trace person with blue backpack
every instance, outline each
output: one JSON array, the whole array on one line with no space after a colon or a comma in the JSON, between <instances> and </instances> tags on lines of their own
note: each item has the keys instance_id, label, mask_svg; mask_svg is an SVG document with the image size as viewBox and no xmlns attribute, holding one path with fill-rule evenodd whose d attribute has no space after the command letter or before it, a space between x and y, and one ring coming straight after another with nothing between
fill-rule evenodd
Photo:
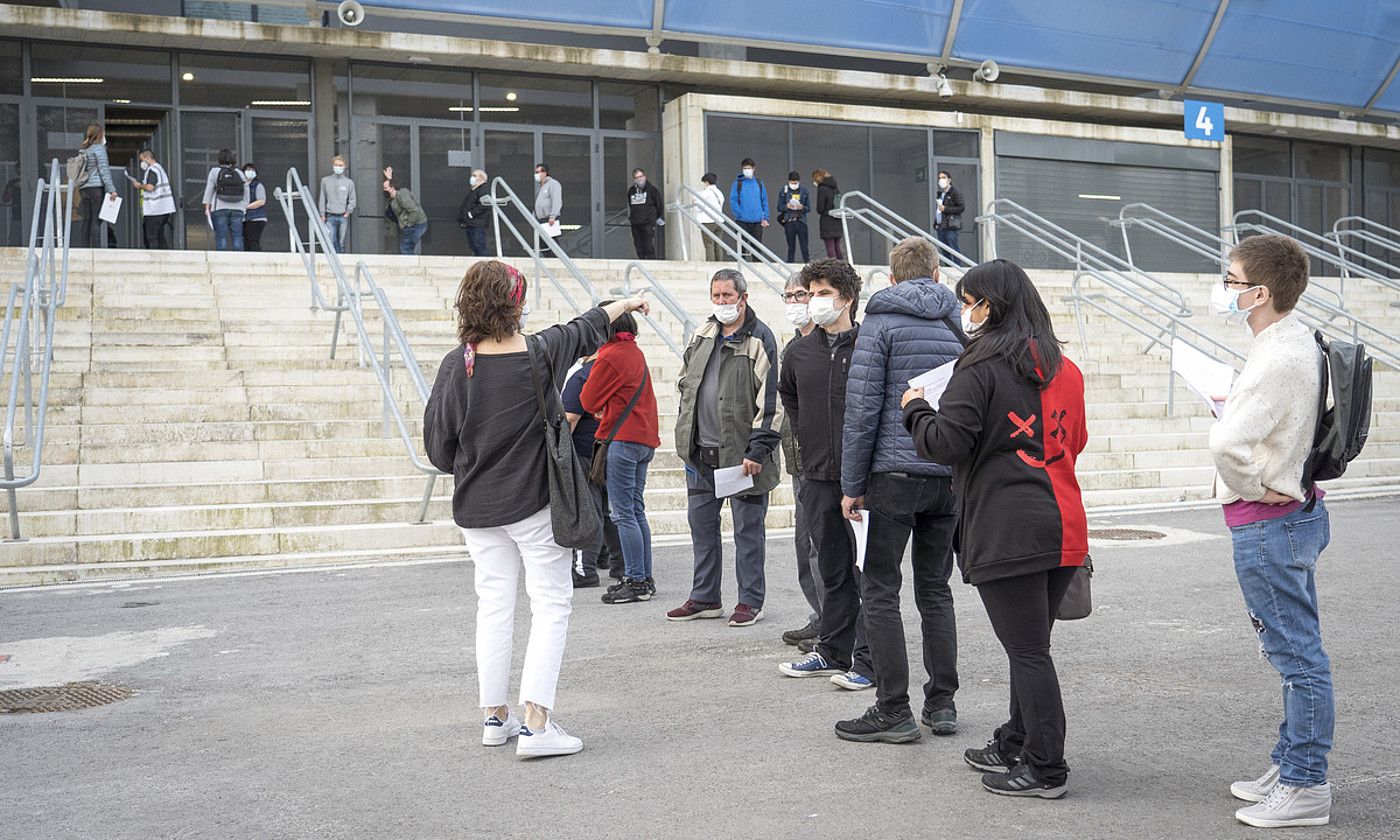
<instances>
[{"instance_id":1,"label":"person with blue backpack","mask_svg":"<svg viewBox=\"0 0 1400 840\"><path fill-rule=\"evenodd\" d=\"M730 189L729 198L730 207L736 221L743 230L761 243L764 229L769 226L769 202L765 184L756 178L756 163L752 158L746 158L741 163L741 170ZM744 251L744 242L738 242L740 253ZM755 255L750 254L750 261L755 260Z\"/></svg>"}]
</instances>

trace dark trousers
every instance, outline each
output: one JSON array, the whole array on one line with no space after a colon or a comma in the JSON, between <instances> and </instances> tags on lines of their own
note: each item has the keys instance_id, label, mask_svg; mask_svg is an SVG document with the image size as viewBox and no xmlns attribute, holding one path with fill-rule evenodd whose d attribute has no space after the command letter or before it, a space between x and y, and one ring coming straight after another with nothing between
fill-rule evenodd
<instances>
[{"instance_id":1,"label":"dark trousers","mask_svg":"<svg viewBox=\"0 0 1400 840\"><path fill-rule=\"evenodd\" d=\"M701 603L720 603L723 566L723 541L721 535L721 512L726 500L715 498L713 467L697 463L695 467L686 467L688 516L694 556L694 581L690 598ZM765 524L769 493L748 496L735 496L728 499L734 528L735 552L735 575L737 580L739 602L761 611L766 593L765 574L766 540Z\"/></svg>"},{"instance_id":2,"label":"dark trousers","mask_svg":"<svg viewBox=\"0 0 1400 840\"><path fill-rule=\"evenodd\" d=\"M840 237L822 239L823 240L828 258L840 259L844 259L842 251L842 238Z\"/></svg>"},{"instance_id":3,"label":"dark trousers","mask_svg":"<svg viewBox=\"0 0 1400 840\"><path fill-rule=\"evenodd\" d=\"M816 547L823 591L817 650L829 663L873 679L875 675L866 638L860 594L860 573L855 566L855 543L853 531L841 512L841 482L803 478L800 489L809 532Z\"/></svg>"},{"instance_id":4,"label":"dark trousers","mask_svg":"<svg viewBox=\"0 0 1400 840\"><path fill-rule=\"evenodd\" d=\"M100 240L101 232L101 222L99 215L105 199L104 188L100 187L85 187L80 190L80 206L82 219L83 241L85 246L92 248L103 247Z\"/></svg>"},{"instance_id":5,"label":"dark trousers","mask_svg":"<svg viewBox=\"0 0 1400 840\"><path fill-rule=\"evenodd\" d=\"M753 238L761 243L764 229L760 222L746 222L740 221L736 223L745 231L750 234ZM744 241L736 241L736 245L740 253L748 253L747 259L750 261L757 261L757 257Z\"/></svg>"},{"instance_id":6,"label":"dark trousers","mask_svg":"<svg viewBox=\"0 0 1400 840\"><path fill-rule=\"evenodd\" d=\"M870 477L866 498L866 515L870 518L865 566L862 583L867 636L877 684L877 706L887 714L902 716L909 712L909 670L903 623L900 611L901 563L911 532L914 539L912 565L915 602L921 617L923 661L930 680L925 685L925 710L955 709L954 696L958 688L956 626L949 580L953 566L952 540L959 509L949 478L877 472Z\"/></svg>"},{"instance_id":7,"label":"dark trousers","mask_svg":"<svg viewBox=\"0 0 1400 840\"><path fill-rule=\"evenodd\" d=\"M635 224L631 226L635 249L638 258L642 260L656 260L656 241L657 227L656 222L647 224Z\"/></svg>"},{"instance_id":8,"label":"dark trousers","mask_svg":"<svg viewBox=\"0 0 1400 840\"><path fill-rule=\"evenodd\" d=\"M960 253L959 240L960 231L946 228L940 228L935 232L939 241L951 249Z\"/></svg>"},{"instance_id":9,"label":"dark trousers","mask_svg":"<svg viewBox=\"0 0 1400 840\"><path fill-rule=\"evenodd\" d=\"M783 223L787 246L787 262L791 263L795 261L796 246L800 245L803 262L810 262L810 256L808 238L808 226L806 221L801 218Z\"/></svg>"},{"instance_id":10,"label":"dark trousers","mask_svg":"<svg viewBox=\"0 0 1400 840\"><path fill-rule=\"evenodd\" d=\"M172 223L173 214L160 214L143 217L143 244L146 249L168 249L172 247L167 235L167 229Z\"/></svg>"},{"instance_id":11,"label":"dark trousers","mask_svg":"<svg viewBox=\"0 0 1400 840\"><path fill-rule=\"evenodd\" d=\"M799 586L810 609L807 621L819 630L821 610L821 577L815 543L809 531L801 487L804 479L799 475L793 475L794 513L794 542Z\"/></svg>"},{"instance_id":12,"label":"dark trousers","mask_svg":"<svg viewBox=\"0 0 1400 840\"><path fill-rule=\"evenodd\" d=\"M266 224L266 220L256 221L248 221L245 219L243 226L244 250L250 252L261 252L260 242L262 234Z\"/></svg>"},{"instance_id":13,"label":"dark trousers","mask_svg":"<svg viewBox=\"0 0 1400 840\"><path fill-rule=\"evenodd\" d=\"M1020 757L1041 781L1053 784L1063 783L1069 769L1064 760L1065 714L1058 678L1050 652L1051 630L1062 600L1076 571L1072 568L1056 568L1046 571L985 582L977 587L996 635L1006 651L1010 662L1010 715L1007 722L996 730L993 736L1001 752L1008 757Z\"/></svg>"},{"instance_id":14,"label":"dark trousers","mask_svg":"<svg viewBox=\"0 0 1400 840\"><path fill-rule=\"evenodd\" d=\"M593 545L585 549L574 549L573 554L573 569L576 575L589 576L596 572L607 574L614 570L620 573L623 569L623 558L617 529L610 517L606 487L589 482L594 504L604 525L595 538Z\"/></svg>"},{"instance_id":15,"label":"dark trousers","mask_svg":"<svg viewBox=\"0 0 1400 840\"><path fill-rule=\"evenodd\" d=\"M470 250L473 256L482 257L488 255L487 248L487 227L466 227L466 234Z\"/></svg>"}]
</instances>

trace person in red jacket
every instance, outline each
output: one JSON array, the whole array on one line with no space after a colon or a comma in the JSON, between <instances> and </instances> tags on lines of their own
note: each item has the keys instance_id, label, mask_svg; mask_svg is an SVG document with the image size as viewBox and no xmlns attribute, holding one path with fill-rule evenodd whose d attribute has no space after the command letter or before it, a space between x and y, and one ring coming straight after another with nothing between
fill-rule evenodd
<instances>
[{"instance_id":1,"label":"person in red jacket","mask_svg":"<svg viewBox=\"0 0 1400 840\"><path fill-rule=\"evenodd\" d=\"M601 348L580 397L584 408L600 417L596 440L607 442L606 484L613 522L617 526L624 562L624 578L601 597L604 603L619 604L650 600L655 591L652 567L651 531L646 517L644 496L648 467L660 443L658 410L644 353L636 343L637 322L629 313L611 323L609 341Z\"/></svg>"},{"instance_id":2,"label":"person in red jacket","mask_svg":"<svg viewBox=\"0 0 1400 840\"><path fill-rule=\"evenodd\" d=\"M903 395L904 421L920 457L954 467L953 483L962 503L959 562L965 580L977 587L994 630L1010 659L1011 718L995 732L987 748L966 750L965 762L984 773L983 788L1001 795L1057 798L1065 794L1068 767L1064 759L1065 712L1050 647L1051 630L1069 583L1088 555L1087 521L1074 464L1087 443L1083 374L1062 352L1043 300L1024 271L1012 262L997 260L969 269L957 284L964 329L972 337L936 407L916 388Z\"/></svg>"}]
</instances>

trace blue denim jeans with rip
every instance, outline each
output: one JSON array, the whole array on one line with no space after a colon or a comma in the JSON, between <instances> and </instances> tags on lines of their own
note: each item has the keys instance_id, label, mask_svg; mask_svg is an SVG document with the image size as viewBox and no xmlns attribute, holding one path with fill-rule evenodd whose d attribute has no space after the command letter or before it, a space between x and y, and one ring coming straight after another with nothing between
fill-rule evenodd
<instances>
[{"instance_id":1,"label":"blue denim jeans with rip","mask_svg":"<svg viewBox=\"0 0 1400 840\"><path fill-rule=\"evenodd\" d=\"M1327 782L1327 757L1332 745L1335 716L1331 665L1322 643L1315 580L1316 562L1330 540L1330 521L1325 502L1318 500L1310 513L1303 507L1284 517L1231 528L1235 567L1247 609L1258 636L1261 652L1281 676L1284 717L1271 761L1281 767L1280 783L1294 787L1313 787Z\"/></svg>"}]
</instances>

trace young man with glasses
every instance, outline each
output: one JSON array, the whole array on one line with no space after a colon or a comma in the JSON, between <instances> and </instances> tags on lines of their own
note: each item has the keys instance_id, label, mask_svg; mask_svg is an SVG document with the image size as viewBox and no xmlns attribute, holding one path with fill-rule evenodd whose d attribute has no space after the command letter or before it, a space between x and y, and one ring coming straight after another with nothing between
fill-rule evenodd
<instances>
[{"instance_id":1,"label":"young man with glasses","mask_svg":"<svg viewBox=\"0 0 1400 840\"><path fill-rule=\"evenodd\" d=\"M808 620L803 627L783 632L782 639L788 645L801 645L805 642L815 644L820 624L821 608L821 583L818 570L816 550L808 529L804 506L801 498L802 476L800 453L790 418L785 413L780 427L785 470L792 479L795 504L794 519L794 539L799 586L810 608ZM796 340L812 333L816 328L808 312L810 294L802 285L801 272L794 272L788 279L783 295L787 319L797 332L784 348L780 360L780 371L786 368L788 355Z\"/></svg>"}]
</instances>

